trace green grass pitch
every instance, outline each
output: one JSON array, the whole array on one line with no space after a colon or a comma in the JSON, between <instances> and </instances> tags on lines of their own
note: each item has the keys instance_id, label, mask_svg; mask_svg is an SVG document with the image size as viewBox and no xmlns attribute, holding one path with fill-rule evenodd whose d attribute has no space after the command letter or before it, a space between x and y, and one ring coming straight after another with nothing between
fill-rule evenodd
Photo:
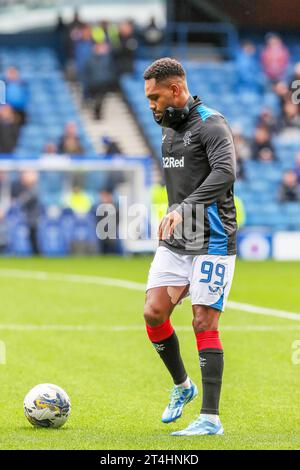
<instances>
[{"instance_id":1,"label":"green grass pitch","mask_svg":"<svg viewBox=\"0 0 300 470\"><path fill-rule=\"evenodd\" d=\"M0 401L0 449L7 449L281 449L300 449L300 366L292 362L293 342L300 339L300 321L250 313L228 308L222 316L220 327L225 353L225 365L221 403L221 416L225 431L225 436L189 437L171 437L170 432L184 427L200 412L201 396L187 406L181 419L169 425L160 422L161 414L167 403L172 383L160 360L149 341L144 330L143 313L144 291L88 282L74 282L56 276L42 279L23 278L16 272L8 276L7 269L108 277L145 283L151 257L121 258L40 259L0 259L1 301L0 340L5 343L7 360L5 365L0 365L1 388ZM238 261L230 300L293 312L300 312L299 277L300 263L250 262ZM23 398L34 385L45 382L55 383L66 390L72 400L72 411L69 421L59 430L35 429L28 423L23 414ZM191 326L192 317L190 304L188 300L175 309L172 321L180 339L182 354L189 374L200 387L200 373L194 335Z\"/></svg>"}]
</instances>

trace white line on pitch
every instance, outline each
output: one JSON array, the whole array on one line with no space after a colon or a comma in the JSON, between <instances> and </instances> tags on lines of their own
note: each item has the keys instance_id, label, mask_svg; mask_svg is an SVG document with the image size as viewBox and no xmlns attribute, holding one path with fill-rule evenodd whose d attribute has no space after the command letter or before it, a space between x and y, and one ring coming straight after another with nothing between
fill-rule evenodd
<instances>
[{"instance_id":1,"label":"white line on pitch","mask_svg":"<svg viewBox=\"0 0 300 470\"><path fill-rule=\"evenodd\" d=\"M82 284L83 283L87 284L104 285L116 287L120 287L128 289L135 290L145 291L145 285L141 283L136 282L104 277L83 275L68 274L58 273L54 273L39 271L33 271L10 269L0 269L0 276L7 277L25 279L43 281L52 281L78 283Z\"/></svg>"},{"instance_id":2,"label":"white line on pitch","mask_svg":"<svg viewBox=\"0 0 300 470\"><path fill-rule=\"evenodd\" d=\"M145 285L141 283L118 279L94 276L57 273L53 273L41 271L36 271L12 269L0 269L0 276L5 277L34 280L43 281L51 281L66 282L95 285L103 285L123 288L132 290L145 291ZM229 309L237 310L255 314L275 317L293 320L300 321L300 313L291 312L277 309L269 308L243 303L231 301L228 301L227 305Z\"/></svg>"},{"instance_id":3,"label":"white line on pitch","mask_svg":"<svg viewBox=\"0 0 300 470\"><path fill-rule=\"evenodd\" d=\"M0 331L20 331L24 332L29 331L57 331L68 332L68 331L75 332L118 332L131 331L145 332L145 329L144 325L139 325L125 326L120 325L116 326L81 325L72 325L46 324L42 325L36 324L4 324L0 324ZM220 328L221 331L238 332L262 332L271 331L275 332L296 331L300 331L300 325L287 325L284 327L277 325L244 325L239 326L233 325L225 325ZM182 326L176 326L175 329L179 332L192 332L192 327Z\"/></svg>"}]
</instances>

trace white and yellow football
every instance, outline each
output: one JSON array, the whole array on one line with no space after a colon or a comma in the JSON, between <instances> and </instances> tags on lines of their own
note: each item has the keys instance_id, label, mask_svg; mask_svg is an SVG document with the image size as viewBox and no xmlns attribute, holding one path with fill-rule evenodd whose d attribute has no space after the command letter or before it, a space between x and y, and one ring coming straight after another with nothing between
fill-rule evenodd
<instances>
[{"instance_id":1,"label":"white and yellow football","mask_svg":"<svg viewBox=\"0 0 300 470\"><path fill-rule=\"evenodd\" d=\"M66 392L61 388L53 384L39 384L29 391L24 400L24 412L26 417L31 424L36 427L51 428L58 428L64 425L70 415L71 407L71 402Z\"/></svg>"}]
</instances>

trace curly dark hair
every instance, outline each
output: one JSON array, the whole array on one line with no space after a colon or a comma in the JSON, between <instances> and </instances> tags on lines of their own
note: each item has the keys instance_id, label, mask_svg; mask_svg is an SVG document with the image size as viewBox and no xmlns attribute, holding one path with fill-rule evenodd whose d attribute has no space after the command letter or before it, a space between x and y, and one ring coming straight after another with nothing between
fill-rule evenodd
<instances>
[{"instance_id":1,"label":"curly dark hair","mask_svg":"<svg viewBox=\"0 0 300 470\"><path fill-rule=\"evenodd\" d=\"M176 76L181 77L185 77L186 75L185 71L181 63L174 59L167 57L161 58L155 61L145 70L144 75L144 79L147 80L155 78L157 82L162 81L170 77Z\"/></svg>"}]
</instances>

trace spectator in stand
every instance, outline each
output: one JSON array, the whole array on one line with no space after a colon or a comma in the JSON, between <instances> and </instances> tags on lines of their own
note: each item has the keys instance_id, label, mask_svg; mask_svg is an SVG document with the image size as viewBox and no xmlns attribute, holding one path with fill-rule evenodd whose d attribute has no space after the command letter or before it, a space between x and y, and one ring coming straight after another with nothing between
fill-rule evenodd
<instances>
[{"instance_id":1,"label":"spectator in stand","mask_svg":"<svg viewBox=\"0 0 300 470\"><path fill-rule=\"evenodd\" d=\"M11 191L11 194L13 202L18 205L25 215L29 231L29 236L32 248L34 254L39 254L38 235L38 224L40 212L40 202L38 194L38 174L34 171L24 171L21 175L20 180L13 183Z\"/></svg>"},{"instance_id":2,"label":"spectator in stand","mask_svg":"<svg viewBox=\"0 0 300 470\"><path fill-rule=\"evenodd\" d=\"M242 159L241 158L237 152L236 157L236 179L239 180L243 180L245 179L245 175L244 160Z\"/></svg>"},{"instance_id":3,"label":"spectator in stand","mask_svg":"<svg viewBox=\"0 0 300 470\"><path fill-rule=\"evenodd\" d=\"M118 48L120 45L119 31L116 25L106 20L103 20L97 25L92 28L92 38L94 42L98 44L102 44L106 43L109 44L112 50Z\"/></svg>"},{"instance_id":4,"label":"spectator in stand","mask_svg":"<svg viewBox=\"0 0 300 470\"><path fill-rule=\"evenodd\" d=\"M275 157L274 152L272 149L268 148L262 148L259 153L259 157L258 160L262 162L271 162L276 160Z\"/></svg>"},{"instance_id":5,"label":"spectator in stand","mask_svg":"<svg viewBox=\"0 0 300 470\"><path fill-rule=\"evenodd\" d=\"M118 69L118 73L123 74L129 74L133 73L134 67L134 60L136 51L138 46L138 42L135 33L134 27L131 21L125 21L120 24L119 29L119 39L120 43L118 47L115 52L116 61Z\"/></svg>"},{"instance_id":6,"label":"spectator in stand","mask_svg":"<svg viewBox=\"0 0 300 470\"><path fill-rule=\"evenodd\" d=\"M296 156L295 160L296 166L294 170L297 176L298 183L300 184L300 153L299 151L296 155Z\"/></svg>"},{"instance_id":7,"label":"spectator in stand","mask_svg":"<svg viewBox=\"0 0 300 470\"><path fill-rule=\"evenodd\" d=\"M156 22L155 17L151 17L150 20L149 24L143 29L142 33L142 37L146 45L152 47L150 46L155 46L160 45L164 37L164 33L162 29L157 26Z\"/></svg>"},{"instance_id":8,"label":"spectator in stand","mask_svg":"<svg viewBox=\"0 0 300 470\"><path fill-rule=\"evenodd\" d=\"M91 210L92 204L90 199L88 195L82 188L78 183L74 183L72 187L72 191L66 195L65 201L65 205L72 210L75 214L82 215L87 214Z\"/></svg>"},{"instance_id":9,"label":"spectator in stand","mask_svg":"<svg viewBox=\"0 0 300 470\"><path fill-rule=\"evenodd\" d=\"M237 219L238 228L242 228L245 224L247 219L247 216L245 206L242 199L235 195L234 196L234 201L236 209Z\"/></svg>"},{"instance_id":10,"label":"spectator in stand","mask_svg":"<svg viewBox=\"0 0 300 470\"><path fill-rule=\"evenodd\" d=\"M291 96L290 91L287 84L283 81L277 81L279 82L275 82L272 87L274 92L278 97L280 101L281 110L283 110L283 105L284 107L285 102L291 99Z\"/></svg>"},{"instance_id":11,"label":"spectator in stand","mask_svg":"<svg viewBox=\"0 0 300 470\"><path fill-rule=\"evenodd\" d=\"M4 171L0 171L0 254L5 253L7 247L9 243L8 223L6 219L6 212L10 205L10 184L8 176L8 173Z\"/></svg>"},{"instance_id":12,"label":"spectator in stand","mask_svg":"<svg viewBox=\"0 0 300 470\"><path fill-rule=\"evenodd\" d=\"M273 145L271 139L270 130L264 125L258 125L255 130L254 138L253 140L251 150L253 160L266 161L274 161L276 158Z\"/></svg>"},{"instance_id":13,"label":"spectator in stand","mask_svg":"<svg viewBox=\"0 0 300 470\"><path fill-rule=\"evenodd\" d=\"M106 93L117 88L118 84L117 75L111 49L108 43L104 42L104 43L95 44L93 50L92 56L87 60L85 68L85 88L87 91L87 96L93 100L94 116L97 120L101 118L102 106Z\"/></svg>"},{"instance_id":14,"label":"spectator in stand","mask_svg":"<svg viewBox=\"0 0 300 470\"><path fill-rule=\"evenodd\" d=\"M234 125L232 128L233 137L235 145L236 153L236 176L239 181L245 179L245 174L244 161L249 158L250 158L251 154L250 147L246 139L241 132L241 127L238 125Z\"/></svg>"},{"instance_id":15,"label":"spectator in stand","mask_svg":"<svg viewBox=\"0 0 300 470\"><path fill-rule=\"evenodd\" d=\"M5 217L5 212L0 206L0 254L4 254L9 243L9 235L8 224Z\"/></svg>"},{"instance_id":16,"label":"spectator in stand","mask_svg":"<svg viewBox=\"0 0 300 470\"><path fill-rule=\"evenodd\" d=\"M251 151L248 140L242 135L242 130L240 126L241 125L236 124L232 126L233 140L234 138L234 140L236 152L240 159L244 160L250 158L251 158Z\"/></svg>"},{"instance_id":17,"label":"spectator in stand","mask_svg":"<svg viewBox=\"0 0 300 470\"><path fill-rule=\"evenodd\" d=\"M10 105L7 104L0 106L0 154L9 154L13 152L18 140L19 132L20 127L17 121L14 111Z\"/></svg>"},{"instance_id":18,"label":"spectator in stand","mask_svg":"<svg viewBox=\"0 0 300 470\"><path fill-rule=\"evenodd\" d=\"M112 191L108 188L104 188L99 191L98 202L92 207L92 212L96 217L96 231L98 239L98 249L100 254L120 254L121 250L120 243L118 239L119 221L119 210L114 198ZM101 215L97 215L97 208L102 205L106 205L108 207L102 206L103 210ZM113 236L109 236L110 233Z\"/></svg>"},{"instance_id":19,"label":"spectator in stand","mask_svg":"<svg viewBox=\"0 0 300 470\"><path fill-rule=\"evenodd\" d=\"M81 144L76 123L72 122L68 122L65 127L64 133L59 143L58 148L58 153L73 155L84 155L84 150Z\"/></svg>"},{"instance_id":20,"label":"spectator in stand","mask_svg":"<svg viewBox=\"0 0 300 470\"><path fill-rule=\"evenodd\" d=\"M85 24L80 18L78 11L75 11L73 20L66 26L64 49L65 54L64 54L67 60L70 60L74 58L74 47L75 41L79 39L81 32L80 34L81 29Z\"/></svg>"},{"instance_id":21,"label":"spectator in stand","mask_svg":"<svg viewBox=\"0 0 300 470\"><path fill-rule=\"evenodd\" d=\"M278 130L282 133L287 133L291 136L292 131L299 139L300 119L299 108L297 104L293 103L291 100L287 100L283 106L283 114L279 119Z\"/></svg>"},{"instance_id":22,"label":"spectator in stand","mask_svg":"<svg viewBox=\"0 0 300 470\"><path fill-rule=\"evenodd\" d=\"M8 182L8 173L5 171L1 170L0 173L0 207L3 207L3 192L7 186Z\"/></svg>"},{"instance_id":23,"label":"spectator in stand","mask_svg":"<svg viewBox=\"0 0 300 470\"><path fill-rule=\"evenodd\" d=\"M29 96L28 86L26 82L21 79L19 72L15 67L8 67L5 73L6 97L6 103L10 105L13 109L16 115L17 121L21 125L25 124L26 118L26 110L28 102Z\"/></svg>"},{"instance_id":24,"label":"spectator in stand","mask_svg":"<svg viewBox=\"0 0 300 470\"><path fill-rule=\"evenodd\" d=\"M57 17L57 21L54 29L54 33L57 39L57 43L58 55L60 61L63 65L65 62L67 57L66 56L67 52L66 49L67 41L69 41L68 33L68 28L64 21L62 16L59 14Z\"/></svg>"},{"instance_id":25,"label":"spectator in stand","mask_svg":"<svg viewBox=\"0 0 300 470\"><path fill-rule=\"evenodd\" d=\"M58 152L57 145L53 142L48 142L44 145L43 152L42 150L43 155L56 155Z\"/></svg>"},{"instance_id":26,"label":"spectator in stand","mask_svg":"<svg viewBox=\"0 0 300 470\"><path fill-rule=\"evenodd\" d=\"M104 147L104 152L105 156L116 155L122 155L122 151L120 148L118 143L110 137L108 136L103 136L101 140Z\"/></svg>"},{"instance_id":27,"label":"spectator in stand","mask_svg":"<svg viewBox=\"0 0 300 470\"><path fill-rule=\"evenodd\" d=\"M68 28L69 26L70 30L73 30L75 28L76 28L80 29L84 24L84 23L80 18L80 16L78 10L75 10L74 12L74 16L72 21L68 24Z\"/></svg>"},{"instance_id":28,"label":"spectator in stand","mask_svg":"<svg viewBox=\"0 0 300 470\"><path fill-rule=\"evenodd\" d=\"M263 50L261 56L261 63L265 74L270 81L275 81L285 79L290 60L290 56L289 52L287 48L284 44L282 40L278 35L273 33L266 34L266 45Z\"/></svg>"},{"instance_id":29,"label":"spectator in stand","mask_svg":"<svg viewBox=\"0 0 300 470\"><path fill-rule=\"evenodd\" d=\"M11 193L10 180L9 173L1 170L0 173L0 207L3 211L5 214L6 210L10 207L10 198L11 200L10 193Z\"/></svg>"},{"instance_id":30,"label":"spectator in stand","mask_svg":"<svg viewBox=\"0 0 300 470\"><path fill-rule=\"evenodd\" d=\"M238 51L236 56L236 60L237 80L238 86L242 89L257 91L260 91L262 84L258 72L258 60L256 48L252 42L247 40L248 41L243 42L240 49Z\"/></svg>"},{"instance_id":31,"label":"spectator in stand","mask_svg":"<svg viewBox=\"0 0 300 470\"><path fill-rule=\"evenodd\" d=\"M259 126L263 126L267 127L271 134L275 134L277 132L278 128L278 123L276 118L273 114L271 109L267 108L263 108L260 113L258 117L257 124Z\"/></svg>"},{"instance_id":32,"label":"spectator in stand","mask_svg":"<svg viewBox=\"0 0 300 470\"><path fill-rule=\"evenodd\" d=\"M300 200L300 186L298 182L297 174L293 170L289 170L284 173L280 188L279 189L279 201L282 202L299 202Z\"/></svg>"},{"instance_id":33,"label":"spectator in stand","mask_svg":"<svg viewBox=\"0 0 300 470\"><path fill-rule=\"evenodd\" d=\"M78 34L74 40L74 55L76 71L77 79L83 83L84 77L84 69L87 61L92 53L93 47L92 34L91 29L89 25L84 25L78 30Z\"/></svg>"}]
</instances>

